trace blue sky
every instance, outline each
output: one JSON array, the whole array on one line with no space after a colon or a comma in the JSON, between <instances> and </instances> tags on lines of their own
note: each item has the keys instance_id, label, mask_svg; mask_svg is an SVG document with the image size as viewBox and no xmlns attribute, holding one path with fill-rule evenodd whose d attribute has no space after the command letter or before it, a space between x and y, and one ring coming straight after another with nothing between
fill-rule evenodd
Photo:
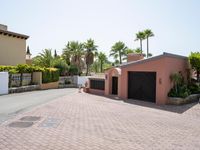
<instances>
[{"instance_id":1,"label":"blue sky","mask_svg":"<svg viewBox=\"0 0 200 150\"><path fill-rule=\"evenodd\" d=\"M199 47L200 41L199 37L200 35L200 1L198 0L34 0L30 1L26 0L8 0L4 1L1 1L0 18L0 24L4 24L8 25L8 30L29 35L30 37L27 42L33 55L38 54L43 49L48 48L57 49L58 53L60 54L68 41L72 40L85 41L90 38L94 39L100 50L108 54L112 45L118 41L123 41L128 47L133 48L139 47L139 42L134 41L136 32L148 28L154 32L155 36L150 39L150 52L156 55L160 54L163 52L168 52L187 56L192 51L200 51ZM144 41L144 50L146 50L146 41Z\"/></svg>"}]
</instances>

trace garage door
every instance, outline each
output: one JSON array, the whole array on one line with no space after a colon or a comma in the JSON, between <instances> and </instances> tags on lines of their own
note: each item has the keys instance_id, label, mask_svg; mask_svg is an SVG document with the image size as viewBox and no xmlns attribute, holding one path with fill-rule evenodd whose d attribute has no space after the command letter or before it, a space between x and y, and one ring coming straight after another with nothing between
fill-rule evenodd
<instances>
[{"instance_id":1,"label":"garage door","mask_svg":"<svg viewBox=\"0 0 200 150\"><path fill-rule=\"evenodd\" d=\"M156 96L156 72L128 72L128 98L130 99L134 99L146 101L155 102Z\"/></svg>"}]
</instances>

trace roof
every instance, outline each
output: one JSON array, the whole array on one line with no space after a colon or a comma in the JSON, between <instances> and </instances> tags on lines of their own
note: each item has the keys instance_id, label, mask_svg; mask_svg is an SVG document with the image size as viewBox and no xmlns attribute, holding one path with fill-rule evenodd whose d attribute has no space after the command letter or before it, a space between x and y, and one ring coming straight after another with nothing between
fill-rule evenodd
<instances>
[{"instance_id":1,"label":"roof","mask_svg":"<svg viewBox=\"0 0 200 150\"><path fill-rule=\"evenodd\" d=\"M141 60L135 61L124 63L118 66L121 67L125 67L129 65L136 64L140 64L145 63L151 61L157 60L165 57L170 57L180 59L187 59L187 57L179 55L168 53L164 52L163 54L157 56L151 57L147 59L143 59Z\"/></svg>"},{"instance_id":2,"label":"roof","mask_svg":"<svg viewBox=\"0 0 200 150\"><path fill-rule=\"evenodd\" d=\"M116 67L112 67L105 71L108 72L112 70L116 70L119 75L121 75L121 67L120 69L117 65Z\"/></svg>"},{"instance_id":3,"label":"roof","mask_svg":"<svg viewBox=\"0 0 200 150\"><path fill-rule=\"evenodd\" d=\"M6 35L18 38L25 39L25 40L29 38L29 36L22 34L17 33L5 30L1 30L0 28L0 34Z\"/></svg>"},{"instance_id":4,"label":"roof","mask_svg":"<svg viewBox=\"0 0 200 150\"><path fill-rule=\"evenodd\" d=\"M91 76L87 78L89 79L95 79L104 80L105 79L105 75L94 75L96 76Z\"/></svg>"}]
</instances>

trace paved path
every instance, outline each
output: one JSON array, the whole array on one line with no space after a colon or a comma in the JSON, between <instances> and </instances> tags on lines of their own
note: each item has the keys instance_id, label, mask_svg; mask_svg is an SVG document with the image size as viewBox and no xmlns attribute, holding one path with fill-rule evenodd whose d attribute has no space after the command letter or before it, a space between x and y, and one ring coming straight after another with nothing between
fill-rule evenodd
<instances>
[{"instance_id":1,"label":"paved path","mask_svg":"<svg viewBox=\"0 0 200 150\"><path fill-rule=\"evenodd\" d=\"M76 89L56 89L51 90L37 91L21 93L13 94L8 95L0 96L0 123L16 115L21 112L29 110L29 109L41 104L48 102L57 98L60 97L73 93L78 90Z\"/></svg>"},{"instance_id":2,"label":"paved path","mask_svg":"<svg viewBox=\"0 0 200 150\"><path fill-rule=\"evenodd\" d=\"M183 149L187 150L200 149L200 104L192 104L181 107L177 107L165 106L163 107L148 103L135 101L129 101L125 102L108 98L82 93L77 93L77 92L71 95L65 96L56 100L40 106L17 116L13 119L7 121L0 125L0 149L5 150L49 150L47 149L56 150L118 150L151 149ZM33 126L26 128L21 128L9 127L10 123L18 121L24 116L36 116L41 117L39 121L34 122Z\"/></svg>"}]
</instances>

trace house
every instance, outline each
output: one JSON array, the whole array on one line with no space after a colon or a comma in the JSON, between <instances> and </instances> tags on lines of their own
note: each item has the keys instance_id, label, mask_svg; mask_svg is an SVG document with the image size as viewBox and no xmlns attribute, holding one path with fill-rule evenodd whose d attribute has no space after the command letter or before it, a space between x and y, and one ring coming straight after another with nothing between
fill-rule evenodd
<instances>
[{"instance_id":1,"label":"house","mask_svg":"<svg viewBox=\"0 0 200 150\"><path fill-rule=\"evenodd\" d=\"M116 95L123 99L134 99L153 102L157 104L168 104L168 93L173 86L170 80L170 75L173 73L181 73L186 80L187 76L188 70L189 67L187 57L172 54L168 53L164 53L161 55L157 56L146 59L143 59L143 56L139 54L129 54L127 63L121 64L120 66L111 68L105 72L105 78L103 81L98 79L97 78L95 82L93 78L89 80L89 92L93 92L94 89L96 93L102 93L102 90L104 95ZM96 81L97 85L93 85ZM104 85L104 88L101 87Z\"/></svg>"},{"instance_id":2,"label":"house","mask_svg":"<svg viewBox=\"0 0 200 150\"><path fill-rule=\"evenodd\" d=\"M0 23L0 65L10 65L25 64L26 62L26 41L29 37L29 36L13 32L7 30L7 26L5 25L1 25Z\"/></svg>"}]
</instances>

